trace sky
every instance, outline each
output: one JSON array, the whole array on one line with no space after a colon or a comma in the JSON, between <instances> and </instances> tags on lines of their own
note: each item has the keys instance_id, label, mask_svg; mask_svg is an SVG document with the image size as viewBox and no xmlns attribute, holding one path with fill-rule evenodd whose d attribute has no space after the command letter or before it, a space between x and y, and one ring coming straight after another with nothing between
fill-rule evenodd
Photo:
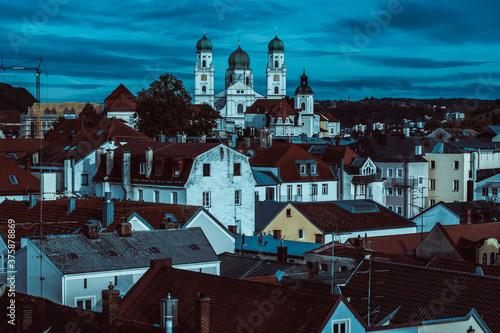
<instances>
[{"instance_id":1,"label":"sky","mask_svg":"<svg viewBox=\"0 0 500 333\"><path fill-rule=\"evenodd\" d=\"M43 58L46 71L41 77L41 102L84 102L101 103L119 84L123 84L135 95L164 73L171 73L183 81L187 90L193 95L196 43L204 34L212 41L215 72L215 87L217 92L224 88L224 73L228 66L228 57L237 47L240 39L242 49L249 53L256 91L265 95L267 46L277 33L285 45L285 60L287 71L287 95L292 96L299 83L304 67L316 100L358 100L368 97L447 98L500 99L500 0L467 1L463 0L380 0L290 1L216 0L197 1L99 0L0 0L0 55L5 65L13 65L31 59ZM26 88L35 96L35 73L28 71L3 71L3 82Z\"/></svg>"}]
</instances>

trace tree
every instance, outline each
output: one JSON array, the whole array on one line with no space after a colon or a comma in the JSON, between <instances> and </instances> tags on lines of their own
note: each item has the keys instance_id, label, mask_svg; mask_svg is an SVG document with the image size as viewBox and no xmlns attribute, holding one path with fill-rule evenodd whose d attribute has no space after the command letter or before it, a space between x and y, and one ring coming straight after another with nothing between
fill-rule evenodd
<instances>
[{"instance_id":1,"label":"tree","mask_svg":"<svg viewBox=\"0 0 500 333\"><path fill-rule=\"evenodd\" d=\"M150 137L158 137L161 132L169 136L172 136L178 133L182 133L186 131L192 117L191 113L189 109L191 100L189 93L184 88L183 82L170 74L166 73L161 75L158 79L151 83L147 90L144 89L138 93L138 98L136 104L137 113L139 117L138 127L141 132Z\"/></svg>"},{"instance_id":2,"label":"tree","mask_svg":"<svg viewBox=\"0 0 500 333\"><path fill-rule=\"evenodd\" d=\"M187 130L188 134L193 136L204 135L202 134L208 135L216 128L217 124L216 120L219 115L210 105L206 104L194 106L192 108L191 120Z\"/></svg>"},{"instance_id":3,"label":"tree","mask_svg":"<svg viewBox=\"0 0 500 333\"><path fill-rule=\"evenodd\" d=\"M79 115L79 118L100 118L102 114L98 114L96 110L93 105L88 102L87 102Z\"/></svg>"},{"instance_id":4,"label":"tree","mask_svg":"<svg viewBox=\"0 0 500 333\"><path fill-rule=\"evenodd\" d=\"M0 110L16 110L22 114L27 113L29 107L30 107L37 101L35 97L29 93L26 89L19 87L14 87L8 84L0 83Z\"/></svg>"}]
</instances>

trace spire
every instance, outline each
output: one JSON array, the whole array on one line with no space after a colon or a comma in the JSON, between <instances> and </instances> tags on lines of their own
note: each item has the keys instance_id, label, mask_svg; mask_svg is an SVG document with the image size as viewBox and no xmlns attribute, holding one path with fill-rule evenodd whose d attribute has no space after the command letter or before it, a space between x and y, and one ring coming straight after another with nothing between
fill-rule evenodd
<instances>
[{"instance_id":1,"label":"spire","mask_svg":"<svg viewBox=\"0 0 500 333\"><path fill-rule=\"evenodd\" d=\"M277 38L277 27L275 27L275 34Z\"/></svg>"},{"instance_id":2,"label":"spire","mask_svg":"<svg viewBox=\"0 0 500 333\"><path fill-rule=\"evenodd\" d=\"M240 37L239 35L238 42L238 43L239 48L241 44L240 43Z\"/></svg>"},{"instance_id":3,"label":"spire","mask_svg":"<svg viewBox=\"0 0 500 333\"><path fill-rule=\"evenodd\" d=\"M204 29L204 37L205 35L205 27Z\"/></svg>"}]
</instances>

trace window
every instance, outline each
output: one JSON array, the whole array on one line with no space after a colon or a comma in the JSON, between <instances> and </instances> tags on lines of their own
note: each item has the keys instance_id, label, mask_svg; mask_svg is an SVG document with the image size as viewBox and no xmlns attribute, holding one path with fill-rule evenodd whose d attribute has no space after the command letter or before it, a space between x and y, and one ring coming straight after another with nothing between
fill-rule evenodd
<instances>
[{"instance_id":1,"label":"window","mask_svg":"<svg viewBox=\"0 0 500 333\"><path fill-rule=\"evenodd\" d=\"M497 196L498 192L498 188L491 188L491 195L493 196Z\"/></svg>"},{"instance_id":2,"label":"window","mask_svg":"<svg viewBox=\"0 0 500 333\"><path fill-rule=\"evenodd\" d=\"M487 255L485 252L482 256L482 264L487 264Z\"/></svg>"},{"instance_id":3,"label":"window","mask_svg":"<svg viewBox=\"0 0 500 333\"><path fill-rule=\"evenodd\" d=\"M340 321L334 322L332 326L333 332L334 333L350 333L349 320L343 320L345 321Z\"/></svg>"},{"instance_id":4,"label":"window","mask_svg":"<svg viewBox=\"0 0 500 333\"><path fill-rule=\"evenodd\" d=\"M143 191L142 189L138 189L138 199L139 201L143 201L144 199L143 195Z\"/></svg>"},{"instance_id":5,"label":"window","mask_svg":"<svg viewBox=\"0 0 500 333\"><path fill-rule=\"evenodd\" d=\"M305 237L305 229L299 229L299 239L304 239Z\"/></svg>"},{"instance_id":6,"label":"window","mask_svg":"<svg viewBox=\"0 0 500 333\"><path fill-rule=\"evenodd\" d=\"M433 170L435 169L435 161L430 161L430 169Z\"/></svg>"},{"instance_id":7,"label":"window","mask_svg":"<svg viewBox=\"0 0 500 333\"><path fill-rule=\"evenodd\" d=\"M287 217L291 217L291 210L292 209L288 208L286 210L286 215Z\"/></svg>"},{"instance_id":8,"label":"window","mask_svg":"<svg viewBox=\"0 0 500 333\"><path fill-rule=\"evenodd\" d=\"M250 78L248 77L246 77L246 85L249 85L250 83Z\"/></svg>"},{"instance_id":9,"label":"window","mask_svg":"<svg viewBox=\"0 0 500 333\"><path fill-rule=\"evenodd\" d=\"M365 185L360 185L359 188L359 194L364 195L365 193Z\"/></svg>"},{"instance_id":10,"label":"window","mask_svg":"<svg viewBox=\"0 0 500 333\"><path fill-rule=\"evenodd\" d=\"M140 166L139 171L140 174L145 174L145 163L143 162L138 166Z\"/></svg>"},{"instance_id":11,"label":"window","mask_svg":"<svg viewBox=\"0 0 500 333\"><path fill-rule=\"evenodd\" d=\"M430 199L430 205L431 207L435 205L436 201L435 203L435 199Z\"/></svg>"},{"instance_id":12,"label":"window","mask_svg":"<svg viewBox=\"0 0 500 333\"><path fill-rule=\"evenodd\" d=\"M396 206L396 210L397 214L403 215L402 214L402 206Z\"/></svg>"},{"instance_id":13,"label":"window","mask_svg":"<svg viewBox=\"0 0 500 333\"><path fill-rule=\"evenodd\" d=\"M160 201L160 191L156 190L154 192L154 201L155 203L159 203Z\"/></svg>"},{"instance_id":14,"label":"window","mask_svg":"<svg viewBox=\"0 0 500 333\"><path fill-rule=\"evenodd\" d=\"M454 170L458 170L459 168L459 161L453 161L453 168Z\"/></svg>"},{"instance_id":15,"label":"window","mask_svg":"<svg viewBox=\"0 0 500 333\"><path fill-rule=\"evenodd\" d=\"M419 185L423 185L423 177L419 177L418 179L418 183Z\"/></svg>"},{"instance_id":16,"label":"window","mask_svg":"<svg viewBox=\"0 0 500 333\"><path fill-rule=\"evenodd\" d=\"M90 185L88 183L88 174L82 174L81 177L81 185L84 186Z\"/></svg>"},{"instance_id":17,"label":"window","mask_svg":"<svg viewBox=\"0 0 500 333\"><path fill-rule=\"evenodd\" d=\"M210 175L210 164L203 164L203 177L209 177Z\"/></svg>"},{"instance_id":18,"label":"window","mask_svg":"<svg viewBox=\"0 0 500 333\"><path fill-rule=\"evenodd\" d=\"M235 205L241 205L241 190L235 190Z\"/></svg>"},{"instance_id":19,"label":"window","mask_svg":"<svg viewBox=\"0 0 500 333\"><path fill-rule=\"evenodd\" d=\"M430 190L435 190L435 179L430 179L430 185L429 183Z\"/></svg>"},{"instance_id":20,"label":"window","mask_svg":"<svg viewBox=\"0 0 500 333\"><path fill-rule=\"evenodd\" d=\"M202 92L205 93L206 93L206 86L202 86Z\"/></svg>"},{"instance_id":21,"label":"window","mask_svg":"<svg viewBox=\"0 0 500 333\"><path fill-rule=\"evenodd\" d=\"M317 195L318 193L318 185L316 184L312 184L311 190L311 194L313 195Z\"/></svg>"},{"instance_id":22,"label":"window","mask_svg":"<svg viewBox=\"0 0 500 333\"><path fill-rule=\"evenodd\" d=\"M301 105L301 110L305 110L306 106L305 102L302 102Z\"/></svg>"},{"instance_id":23,"label":"window","mask_svg":"<svg viewBox=\"0 0 500 333\"><path fill-rule=\"evenodd\" d=\"M399 187L397 188L396 189L396 195L399 196L403 196L403 189Z\"/></svg>"},{"instance_id":24,"label":"window","mask_svg":"<svg viewBox=\"0 0 500 333\"><path fill-rule=\"evenodd\" d=\"M92 310L92 299L76 299L76 307L81 310Z\"/></svg>"},{"instance_id":25,"label":"window","mask_svg":"<svg viewBox=\"0 0 500 333\"><path fill-rule=\"evenodd\" d=\"M311 174L315 174L317 173L316 164L311 164L310 166L310 170Z\"/></svg>"},{"instance_id":26,"label":"window","mask_svg":"<svg viewBox=\"0 0 500 333\"><path fill-rule=\"evenodd\" d=\"M279 94L279 88L276 86L274 89L274 93L277 94Z\"/></svg>"},{"instance_id":27,"label":"window","mask_svg":"<svg viewBox=\"0 0 500 333\"><path fill-rule=\"evenodd\" d=\"M178 202L178 193L176 192L172 192L172 204L177 204Z\"/></svg>"},{"instance_id":28,"label":"window","mask_svg":"<svg viewBox=\"0 0 500 333\"><path fill-rule=\"evenodd\" d=\"M114 285L116 286L118 283L118 276L115 276L114 279Z\"/></svg>"},{"instance_id":29,"label":"window","mask_svg":"<svg viewBox=\"0 0 500 333\"><path fill-rule=\"evenodd\" d=\"M459 180L453 180L453 191L459 191Z\"/></svg>"},{"instance_id":30,"label":"window","mask_svg":"<svg viewBox=\"0 0 500 333\"><path fill-rule=\"evenodd\" d=\"M328 184L322 184L322 193L323 195L327 195L328 193Z\"/></svg>"},{"instance_id":31,"label":"window","mask_svg":"<svg viewBox=\"0 0 500 333\"><path fill-rule=\"evenodd\" d=\"M266 196L265 200L272 201L274 201L274 188L272 187L266 187Z\"/></svg>"},{"instance_id":32,"label":"window","mask_svg":"<svg viewBox=\"0 0 500 333\"><path fill-rule=\"evenodd\" d=\"M300 165L300 172L301 176L306 175L306 165L302 165L304 164Z\"/></svg>"},{"instance_id":33,"label":"window","mask_svg":"<svg viewBox=\"0 0 500 333\"><path fill-rule=\"evenodd\" d=\"M206 67L206 60L203 60L202 63L202 67Z\"/></svg>"},{"instance_id":34,"label":"window","mask_svg":"<svg viewBox=\"0 0 500 333\"><path fill-rule=\"evenodd\" d=\"M490 265L494 263L495 263L496 259L496 256L494 252L491 252L490 255Z\"/></svg>"},{"instance_id":35,"label":"window","mask_svg":"<svg viewBox=\"0 0 500 333\"><path fill-rule=\"evenodd\" d=\"M292 200L293 186L291 185L287 185L287 201L291 201Z\"/></svg>"},{"instance_id":36,"label":"window","mask_svg":"<svg viewBox=\"0 0 500 333\"><path fill-rule=\"evenodd\" d=\"M393 194L393 188L391 187L387 187L387 196L392 196Z\"/></svg>"},{"instance_id":37,"label":"window","mask_svg":"<svg viewBox=\"0 0 500 333\"><path fill-rule=\"evenodd\" d=\"M174 177L179 177L180 173L179 165L178 164L174 164L173 169L173 173Z\"/></svg>"},{"instance_id":38,"label":"window","mask_svg":"<svg viewBox=\"0 0 500 333\"><path fill-rule=\"evenodd\" d=\"M242 104L238 104L237 109L237 113L239 114L243 114L243 106Z\"/></svg>"},{"instance_id":39,"label":"window","mask_svg":"<svg viewBox=\"0 0 500 333\"><path fill-rule=\"evenodd\" d=\"M203 192L203 207L210 207L211 203L210 192Z\"/></svg>"},{"instance_id":40,"label":"window","mask_svg":"<svg viewBox=\"0 0 500 333\"><path fill-rule=\"evenodd\" d=\"M11 182L13 185L17 185L18 183L17 179L15 175L9 175L9 178Z\"/></svg>"},{"instance_id":41,"label":"window","mask_svg":"<svg viewBox=\"0 0 500 333\"><path fill-rule=\"evenodd\" d=\"M241 164L239 163L234 163L233 166L233 175L236 176L240 176L241 174Z\"/></svg>"},{"instance_id":42,"label":"window","mask_svg":"<svg viewBox=\"0 0 500 333\"><path fill-rule=\"evenodd\" d=\"M276 59L274 67L279 67L279 63Z\"/></svg>"},{"instance_id":43,"label":"window","mask_svg":"<svg viewBox=\"0 0 500 333\"><path fill-rule=\"evenodd\" d=\"M155 175L157 176L161 176L162 174L162 167L161 163L156 163L155 166Z\"/></svg>"},{"instance_id":44,"label":"window","mask_svg":"<svg viewBox=\"0 0 500 333\"><path fill-rule=\"evenodd\" d=\"M396 177L398 178L402 178L403 176L403 169L398 169L400 168L396 169Z\"/></svg>"},{"instance_id":45,"label":"window","mask_svg":"<svg viewBox=\"0 0 500 333\"><path fill-rule=\"evenodd\" d=\"M301 196L302 194L302 185L297 185L297 196Z\"/></svg>"},{"instance_id":46,"label":"window","mask_svg":"<svg viewBox=\"0 0 500 333\"><path fill-rule=\"evenodd\" d=\"M88 279L84 278L84 289L86 289L88 285L87 280Z\"/></svg>"},{"instance_id":47,"label":"window","mask_svg":"<svg viewBox=\"0 0 500 333\"><path fill-rule=\"evenodd\" d=\"M483 187L482 190L482 196L488 196L488 192L489 192L487 187Z\"/></svg>"},{"instance_id":48,"label":"window","mask_svg":"<svg viewBox=\"0 0 500 333\"><path fill-rule=\"evenodd\" d=\"M392 211L393 211L393 206L392 205L388 205L387 208Z\"/></svg>"}]
</instances>

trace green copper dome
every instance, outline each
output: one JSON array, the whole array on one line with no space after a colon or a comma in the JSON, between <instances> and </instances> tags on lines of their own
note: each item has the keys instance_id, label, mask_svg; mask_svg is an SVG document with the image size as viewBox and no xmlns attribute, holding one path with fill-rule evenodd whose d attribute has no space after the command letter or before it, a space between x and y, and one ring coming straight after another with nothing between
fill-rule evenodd
<instances>
[{"instance_id":1,"label":"green copper dome","mask_svg":"<svg viewBox=\"0 0 500 333\"><path fill-rule=\"evenodd\" d=\"M272 40L269 42L268 47L269 52L277 51L282 52L284 51L284 43L277 36Z\"/></svg>"},{"instance_id":2,"label":"green copper dome","mask_svg":"<svg viewBox=\"0 0 500 333\"><path fill-rule=\"evenodd\" d=\"M307 95L311 94L312 96L313 92L312 90L308 85L308 78L306 74L304 69L303 74L300 78L301 82L300 86L296 88L295 95Z\"/></svg>"},{"instance_id":3,"label":"green copper dome","mask_svg":"<svg viewBox=\"0 0 500 333\"><path fill-rule=\"evenodd\" d=\"M207 37L206 39L205 33L203 37L196 43L197 51L211 51L212 49L212 43Z\"/></svg>"},{"instance_id":4,"label":"green copper dome","mask_svg":"<svg viewBox=\"0 0 500 333\"><path fill-rule=\"evenodd\" d=\"M242 50L240 46L238 46L238 49L232 53L229 57L228 61L230 70L231 69L249 69L250 63L250 59L248 55L245 51Z\"/></svg>"}]
</instances>

